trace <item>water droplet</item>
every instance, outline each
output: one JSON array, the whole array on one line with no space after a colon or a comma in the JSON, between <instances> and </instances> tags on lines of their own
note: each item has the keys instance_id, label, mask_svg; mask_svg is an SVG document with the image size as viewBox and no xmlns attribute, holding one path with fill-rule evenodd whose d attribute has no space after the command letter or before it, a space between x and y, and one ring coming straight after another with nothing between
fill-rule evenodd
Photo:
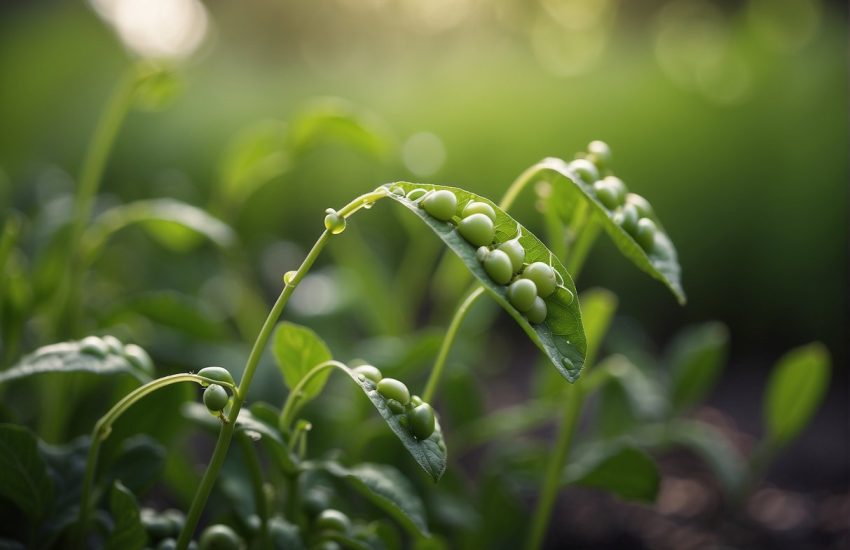
<instances>
[{"instance_id":1,"label":"water droplet","mask_svg":"<svg viewBox=\"0 0 850 550\"><path fill-rule=\"evenodd\" d=\"M295 271L289 271L284 274L283 279L284 283L287 285L291 285L293 281L298 272Z\"/></svg>"}]
</instances>

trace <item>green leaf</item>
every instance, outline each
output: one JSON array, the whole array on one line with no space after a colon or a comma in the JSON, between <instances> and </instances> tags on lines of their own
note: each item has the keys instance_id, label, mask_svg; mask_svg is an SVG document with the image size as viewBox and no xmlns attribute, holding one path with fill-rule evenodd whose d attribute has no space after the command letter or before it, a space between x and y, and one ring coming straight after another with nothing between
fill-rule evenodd
<instances>
[{"instance_id":1,"label":"green leaf","mask_svg":"<svg viewBox=\"0 0 850 550\"><path fill-rule=\"evenodd\" d=\"M312 329L288 322L281 322L275 331L272 344L272 352L286 384L291 389L295 388L299 381L314 367L321 363L331 360L333 356L326 344ZM300 398L302 404L319 394L324 386L331 371L325 370L317 375L305 386L303 394Z\"/></svg>"},{"instance_id":2,"label":"green leaf","mask_svg":"<svg viewBox=\"0 0 850 550\"><path fill-rule=\"evenodd\" d=\"M0 424L0 495L15 504L34 523L42 519L50 508L53 501L53 482L49 476L45 462L39 452L37 438L25 428L9 424Z\"/></svg>"},{"instance_id":3,"label":"green leaf","mask_svg":"<svg viewBox=\"0 0 850 550\"><path fill-rule=\"evenodd\" d=\"M261 409L256 416L252 411L244 408L240 410L236 425L236 431L247 435L251 440L263 442L278 466L284 473L293 474L298 472L297 459L290 450L282 435L277 427L277 414L272 416L274 422L269 422L265 419L261 419L260 416L266 416L262 410L269 405L257 403L252 408ZM195 402L183 404L181 411L184 417L200 424L212 431L219 431L221 421L212 415L203 404Z\"/></svg>"},{"instance_id":4,"label":"green leaf","mask_svg":"<svg viewBox=\"0 0 850 550\"><path fill-rule=\"evenodd\" d=\"M310 467L323 470L338 478L345 479L359 492L390 515L415 536L429 536L423 503L408 480L396 469L387 465L364 463L348 468L335 461L310 463Z\"/></svg>"},{"instance_id":5,"label":"green leaf","mask_svg":"<svg viewBox=\"0 0 850 550\"><path fill-rule=\"evenodd\" d=\"M635 438L644 445L650 447L676 445L685 447L702 459L712 470L727 494L735 494L740 488L745 476L745 462L738 452L721 432L712 426L703 422L691 420L676 420L665 426L656 428L651 425Z\"/></svg>"},{"instance_id":6,"label":"green leaf","mask_svg":"<svg viewBox=\"0 0 850 550\"><path fill-rule=\"evenodd\" d=\"M128 374L134 377L141 383L149 382L154 371L148 366L140 367L130 361L121 353L117 353L112 350L106 351L102 357L93 353L83 352L82 347L87 342L101 340L97 337L88 337L84 340L59 343L45 346L26 356L13 367L0 373L0 384L34 375L56 373L62 374L75 373L87 373L100 375L117 374Z\"/></svg>"},{"instance_id":7,"label":"green leaf","mask_svg":"<svg viewBox=\"0 0 850 550\"><path fill-rule=\"evenodd\" d=\"M246 126L234 137L224 154L220 172L220 192L222 200L229 206L237 205L245 201L248 197L265 184L284 173L291 167L291 156L286 150L286 132L284 123L274 120L266 120Z\"/></svg>"},{"instance_id":8,"label":"green leaf","mask_svg":"<svg viewBox=\"0 0 850 550\"><path fill-rule=\"evenodd\" d=\"M236 235L229 226L200 208L171 198L137 201L112 208L102 213L87 230L84 239L87 254L91 259L99 252L109 237L121 229L140 223L162 244L179 252L185 251L196 245L200 238L205 238L222 248L228 248L236 244Z\"/></svg>"},{"instance_id":9,"label":"green leaf","mask_svg":"<svg viewBox=\"0 0 850 550\"><path fill-rule=\"evenodd\" d=\"M728 331L724 324L713 322L686 330L678 336L671 346L668 361L671 377L669 396L674 411L681 411L698 403L713 387L726 361L728 350Z\"/></svg>"},{"instance_id":10,"label":"green leaf","mask_svg":"<svg viewBox=\"0 0 850 550\"><path fill-rule=\"evenodd\" d=\"M597 198L592 186L586 183L573 172L566 161L556 158L546 158L532 167L531 171L535 171L542 177L552 182L556 196L563 196L568 202L575 202L576 198L586 201L590 205L594 219L600 223L623 255L629 259L640 269L665 284L682 305L687 301L681 283L681 269L678 262L676 250L657 217L653 218L658 227L655 246L649 254L641 248L634 238L613 220L614 212L606 208Z\"/></svg>"},{"instance_id":11,"label":"green leaf","mask_svg":"<svg viewBox=\"0 0 850 550\"><path fill-rule=\"evenodd\" d=\"M657 497L660 481L660 474L654 460L646 453L634 447L621 444L592 444L576 451L577 458L564 469L563 483L582 485L607 490L624 499L651 502Z\"/></svg>"},{"instance_id":12,"label":"green leaf","mask_svg":"<svg viewBox=\"0 0 850 550\"><path fill-rule=\"evenodd\" d=\"M392 139L385 123L375 114L365 110L344 99L333 97L327 97L312 101L296 115L290 130L290 141L292 150L298 155L324 142L333 140L357 147L380 158L388 152L392 144Z\"/></svg>"},{"instance_id":13,"label":"green leaf","mask_svg":"<svg viewBox=\"0 0 850 550\"><path fill-rule=\"evenodd\" d=\"M304 544L298 527L279 517L274 517L269 520L269 535L272 547L276 550L302 550L306 548Z\"/></svg>"},{"instance_id":14,"label":"green leaf","mask_svg":"<svg viewBox=\"0 0 850 550\"><path fill-rule=\"evenodd\" d=\"M139 507L135 496L119 480L113 484L110 496L110 510L114 523L114 527L109 536L106 543L106 548L110 550L139 550L145 547L147 543L147 534L141 521Z\"/></svg>"},{"instance_id":15,"label":"green leaf","mask_svg":"<svg viewBox=\"0 0 850 550\"><path fill-rule=\"evenodd\" d=\"M610 378L609 382L616 384L622 389L635 416L642 420L656 420L663 416L668 408L668 404L661 389L655 381L623 355L612 355L599 365L599 371L605 371Z\"/></svg>"},{"instance_id":16,"label":"green leaf","mask_svg":"<svg viewBox=\"0 0 850 550\"><path fill-rule=\"evenodd\" d=\"M794 349L783 356L773 370L769 379L763 404L763 416L768 438L778 445L785 444L797 436L810 420L822 401L827 388L830 375L831 361L827 349L819 342Z\"/></svg>"},{"instance_id":17,"label":"green leaf","mask_svg":"<svg viewBox=\"0 0 850 550\"><path fill-rule=\"evenodd\" d=\"M454 223L441 221L429 215L415 202L390 192L389 197L407 207L424 221L462 261L488 292L516 321L532 340L546 355L561 375L572 383L579 378L585 359L586 342L578 300L573 298L577 295L572 279L561 263L538 238L489 200L459 188L402 182L385 185L390 190L401 189L405 194L414 189L436 190L443 189L453 192L457 198L459 212L471 200L488 203L496 213L496 242L503 242L515 237L519 227L521 232L520 241L525 250L527 263L540 261L552 266L560 276L570 293L560 289L547 300L548 314L544 323L531 325L525 316L513 307L507 297L507 286L497 284L490 278L476 256L476 248L456 232Z\"/></svg>"},{"instance_id":18,"label":"green leaf","mask_svg":"<svg viewBox=\"0 0 850 550\"><path fill-rule=\"evenodd\" d=\"M167 454L165 448L152 438L146 435L137 435L123 441L118 450L116 459L108 468L108 479L119 481L129 490L136 494L140 494L150 488L160 477L164 469Z\"/></svg>"},{"instance_id":19,"label":"green leaf","mask_svg":"<svg viewBox=\"0 0 850 550\"><path fill-rule=\"evenodd\" d=\"M159 111L170 105L183 90L183 82L173 70L148 62L142 62L136 67L136 78L133 99L136 108L146 111Z\"/></svg>"}]
</instances>

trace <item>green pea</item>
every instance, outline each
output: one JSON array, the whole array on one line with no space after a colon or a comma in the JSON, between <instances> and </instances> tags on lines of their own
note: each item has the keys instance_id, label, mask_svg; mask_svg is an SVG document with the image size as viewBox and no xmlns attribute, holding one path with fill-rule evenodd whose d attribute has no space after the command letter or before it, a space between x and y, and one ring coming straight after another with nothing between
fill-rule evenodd
<instances>
[{"instance_id":1,"label":"green pea","mask_svg":"<svg viewBox=\"0 0 850 550\"><path fill-rule=\"evenodd\" d=\"M198 371L197 375L216 381L235 385L235 382L232 376L227 369L217 366L212 366L206 367Z\"/></svg>"},{"instance_id":2,"label":"green pea","mask_svg":"<svg viewBox=\"0 0 850 550\"><path fill-rule=\"evenodd\" d=\"M415 407L421 405L423 402L420 396L416 395L412 395L411 398L411 405Z\"/></svg>"},{"instance_id":3,"label":"green pea","mask_svg":"<svg viewBox=\"0 0 850 550\"><path fill-rule=\"evenodd\" d=\"M204 403L210 412L216 414L223 410L229 401L229 396L225 388L217 384L211 384L205 389L203 396Z\"/></svg>"},{"instance_id":4,"label":"green pea","mask_svg":"<svg viewBox=\"0 0 850 550\"><path fill-rule=\"evenodd\" d=\"M239 550L243 545L242 540L233 529L225 525L220 524L210 526L205 529L201 535L199 543L199 550Z\"/></svg>"},{"instance_id":5,"label":"green pea","mask_svg":"<svg viewBox=\"0 0 850 550\"><path fill-rule=\"evenodd\" d=\"M453 192L446 190L438 190L425 197L421 202L422 206L428 214L437 219L444 221L448 221L454 216L457 206L457 198Z\"/></svg>"},{"instance_id":6,"label":"green pea","mask_svg":"<svg viewBox=\"0 0 850 550\"><path fill-rule=\"evenodd\" d=\"M133 344L125 344L123 352L124 356L133 366L142 371L150 374L154 374L154 366L150 357L144 349L137 345Z\"/></svg>"},{"instance_id":7,"label":"green pea","mask_svg":"<svg viewBox=\"0 0 850 550\"><path fill-rule=\"evenodd\" d=\"M528 311L532 307L537 296L537 288L534 282L529 279L518 279L511 284L508 288L508 298L512 305L518 310L522 312Z\"/></svg>"},{"instance_id":8,"label":"green pea","mask_svg":"<svg viewBox=\"0 0 850 550\"><path fill-rule=\"evenodd\" d=\"M150 508L143 508L140 512L140 520L145 530L152 539L157 540L165 538L173 535L170 523L168 519L157 514L156 511Z\"/></svg>"},{"instance_id":9,"label":"green pea","mask_svg":"<svg viewBox=\"0 0 850 550\"><path fill-rule=\"evenodd\" d=\"M89 336L80 341L79 346L80 353L91 355L100 358L104 358L109 352L109 348L106 343L100 338L96 336Z\"/></svg>"},{"instance_id":10,"label":"green pea","mask_svg":"<svg viewBox=\"0 0 850 550\"><path fill-rule=\"evenodd\" d=\"M653 218L654 216L653 208L647 199L638 194L632 193L628 193L626 197L626 202L635 206L640 218Z\"/></svg>"},{"instance_id":11,"label":"green pea","mask_svg":"<svg viewBox=\"0 0 850 550\"><path fill-rule=\"evenodd\" d=\"M618 205L622 205L625 201L626 197L628 193L628 190L624 182L619 178L615 176L607 176L601 181L604 181L616 192Z\"/></svg>"},{"instance_id":12,"label":"green pea","mask_svg":"<svg viewBox=\"0 0 850 550\"><path fill-rule=\"evenodd\" d=\"M504 252L498 249L490 252L483 262L485 270L490 277L497 283L502 285L506 284L511 280L513 273L512 263L508 255Z\"/></svg>"},{"instance_id":13,"label":"green pea","mask_svg":"<svg viewBox=\"0 0 850 550\"><path fill-rule=\"evenodd\" d=\"M410 394L406 385L402 382L396 379L390 378L382 378L377 384L377 391L383 396L388 399L394 399L402 405L406 405L410 400Z\"/></svg>"},{"instance_id":14,"label":"green pea","mask_svg":"<svg viewBox=\"0 0 850 550\"><path fill-rule=\"evenodd\" d=\"M478 261L483 263L490 253L489 247L485 246L480 246L476 251L476 257Z\"/></svg>"},{"instance_id":15,"label":"green pea","mask_svg":"<svg viewBox=\"0 0 850 550\"><path fill-rule=\"evenodd\" d=\"M592 161L600 170L606 167L610 166L612 156L610 147L606 142L599 140L594 140L588 144L587 150L588 152L588 159Z\"/></svg>"},{"instance_id":16,"label":"green pea","mask_svg":"<svg viewBox=\"0 0 850 550\"><path fill-rule=\"evenodd\" d=\"M346 227L346 219L333 209L330 208L326 210L326 216L324 219L324 223L327 230L336 235L342 233Z\"/></svg>"},{"instance_id":17,"label":"green pea","mask_svg":"<svg viewBox=\"0 0 850 550\"><path fill-rule=\"evenodd\" d=\"M496 212L489 204L478 201L470 201L464 208L462 212L462 217L467 217L473 214L478 213L484 214L488 217L495 223L496 219Z\"/></svg>"},{"instance_id":18,"label":"green pea","mask_svg":"<svg viewBox=\"0 0 850 550\"><path fill-rule=\"evenodd\" d=\"M647 252L652 251L655 241L655 235L657 231L656 224L651 220L647 218L641 218L638 222L636 231L634 237L640 246Z\"/></svg>"},{"instance_id":19,"label":"green pea","mask_svg":"<svg viewBox=\"0 0 850 550\"><path fill-rule=\"evenodd\" d=\"M395 399L389 398L386 402L388 407L392 413L397 415L405 412L407 408Z\"/></svg>"},{"instance_id":20,"label":"green pea","mask_svg":"<svg viewBox=\"0 0 850 550\"><path fill-rule=\"evenodd\" d=\"M598 180L593 185L593 189L596 196L603 205L610 210L615 209L619 204L617 192L613 187L604 180Z\"/></svg>"},{"instance_id":21,"label":"green pea","mask_svg":"<svg viewBox=\"0 0 850 550\"><path fill-rule=\"evenodd\" d=\"M627 232L632 235L636 233L639 216L637 210L633 204L626 203L615 215L613 219L615 222Z\"/></svg>"},{"instance_id":22,"label":"green pea","mask_svg":"<svg viewBox=\"0 0 850 550\"><path fill-rule=\"evenodd\" d=\"M526 315L529 321L534 324L540 324L545 321L548 312L546 303L540 296L536 297L532 306L526 313Z\"/></svg>"},{"instance_id":23,"label":"green pea","mask_svg":"<svg viewBox=\"0 0 850 550\"><path fill-rule=\"evenodd\" d=\"M161 515L162 518L166 519L169 523L171 534L178 537L185 524L185 516L182 511L171 508L165 510Z\"/></svg>"},{"instance_id":24,"label":"green pea","mask_svg":"<svg viewBox=\"0 0 850 550\"><path fill-rule=\"evenodd\" d=\"M554 269L550 266L542 262L535 262L523 269L522 278L529 279L535 283L537 290L537 295L543 298L550 296L555 290L557 286L557 281Z\"/></svg>"},{"instance_id":25,"label":"green pea","mask_svg":"<svg viewBox=\"0 0 850 550\"><path fill-rule=\"evenodd\" d=\"M520 271L525 259L525 251L518 239L514 239L507 241L498 246L498 249L505 253L510 258L513 273L516 273Z\"/></svg>"},{"instance_id":26,"label":"green pea","mask_svg":"<svg viewBox=\"0 0 850 550\"><path fill-rule=\"evenodd\" d=\"M436 423L434 411L430 405L426 403L422 403L413 409L409 414L411 432L418 440L424 440L431 436L435 430Z\"/></svg>"},{"instance_id":27,"label":"green pea","mask_svg":"<svg viewBox=\"0 0 850 550\"><path fill-rule=\"evenodd\" d=\"M405 195L404 191L402 187L394 187L391 191L394 195L399 196L403 196Z\"/></svg>"},{"instance_id":28,"label":"green pea","mask_svg":"<svg viewBox=\"0 0 850 550\"><path fill-rule=\"evenodd\" d=\"M462 219L458 224L457 229L461 236L470 243L476 246L490 245L495 235L495 230L493 221L485 215L480 213L476 213Z\"/></svg>"},{"instance_id":29,"label":"green pea","mask_svg":"<svg viewBox=\"0 0 850 550\"><path fill-rule=\"evenodd\" d=\"M121 355L123 352L123 345L119 339L114 336L110 335L106 335L101 338L106 344L108 348L110 353Z\"/></svg>"},{"instance_id":30,"label":"green pea","mask_svg":"<svg viewBox=\"0 0 850 550\"><path fill-rule=\"evenodd\" d=\"M338 510L332 509L325 509L317 517L315 521L315 526L318 531L330 531L346 533L351 529L351 522L347 515Z\"/></svg>"},{"instance_id":31,"label":"green pea","mask_svg":"<svg viewBox=\"0 0 850 550\"><path fill-rule=\"evenodd\" d=\"M365 378L370 380L376 384L383 378L381 371L377 368L371 365L365 364L367 365L361 365L353 369L354 372L365 377Z\"/></svg>"},{"instance_id":32,"label":"green pea","mask_svg":"<svg viewBox=\"0 0 850 550\"><path fill-rule=\"evenodd\" d=\"M424 189L420 188L416 188L407 193L406 198L411 201L416 201L420 199L428 193L428 191Z\"/></svg>"},{"instance_id":33,"label":"green pea","mask_svg":"<svg viewBox=\"0 0 850 550\"><path fill-rule=\"evenodd\" d=\"M587 183L592 183L598 179L599 177L598 171L596 167L591 161L584 159L576 159L569 164L569 168L581 179Z\"/></svg>"},{"instance_id":34,"label":"green pea","mask_svg":"<svg viewBox=\"0 0 850 550\"><path fill-rule=\"evenodd\" d=\"M156 546L156 550L176 550L177 546L177 541L173 538L167 538L160 541L158 545Z\"/></svg>"}]
</instances>

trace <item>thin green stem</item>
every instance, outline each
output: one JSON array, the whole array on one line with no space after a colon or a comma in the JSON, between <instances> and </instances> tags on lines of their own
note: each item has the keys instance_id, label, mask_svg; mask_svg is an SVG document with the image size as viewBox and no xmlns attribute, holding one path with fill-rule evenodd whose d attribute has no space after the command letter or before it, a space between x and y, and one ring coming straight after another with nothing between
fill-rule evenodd
<instances>
[{"instance_id":1,"label":"thin green stem","mask_svg":"<svg viewBox=\"0 0 850 550\"><path fill-rule=\"evenodd\" d=\"M503 196L499 204L500 208L505 211L509 210L519 195L529 183L533 182L535 177L541 170L540 164L534 164L519 175L510 186Z\"/></svg>"},{"instance_id":2,"label":"thin green stem","mask_svg":"<svg viewBox=\"0 0 850 550\"><path fill-rule=\"evenodd\" d=\"M226 423L222 425L212 456L188 511L185 524L177 543L178 550L185 550L188 546L227 454L237 419L258 365L275 325L294 290L310 269L332 235L327 229L320 236L296 272L284 275L285 286L267 317L255 341L248 359ZM387 196L388 191L381 187L376 190L356 198L339 210L338 214L345 218Z\"/></svg>"},{"instance_id":3,"label":"thin green stem","mask_svg":"<svg viewBox=\"0 0 850 550\"><path fill-rule=\"evenodd\" d=\"M526 546L526 550L537 550L542 546L555 500L561 486L562 470L568 456L576 429L584 400L584 394L578 386L571 384L565 392L565 405L561 424L555 446L548 462L540 496L532 520L532 525Z\"/></svg>"},{"instance_id":4,"label":"thin green stem","mask_svg":"<svg viewBox=\"0 0 850 550\"><path fill-rule=\"evenodd\" d=\"M262 468L255 449L250 439L243 433L238 439L247 468L255 499L255 504L256 512L260 519L260 539L262 548L268 548L270 543L268 529L269 510L264 487L263 475Z\"/></svg>"},{"instance_id":5,"label":"thin green stem","mask_svg":"<svg viewBox=\"0 0 850 550\"><path fill-rule=\"evenodd\" d=\"M193 382L203 385L214 383L225 385L235 391L236 388L208 378L188 373L181 373L157 379L146 384L129 393L123 398L96 422L91 435L91 442L87 456L86 468L81 492L81 496L75 540L76 546L80 546L85 533L89 517L89 511L92 484L93 484L101 445L107 438L111 432L112 426L121 415L134 404L148 395L167 386L184 382Z\"/></svg>"},{"instance_id":6,"label":"thin green stem","mask_svg":"<svg viewBox=\"0 0 850 550\"><path fill-rule=\"evenodd\" d=\"M451 347L456 337L462 322L477 299L484 293L485 289L483 286L479 285L470 292L456 310L453 318L448 328L437 357L422 395L423 402L431 402L435 393Z\"/></svg>"},{"instance_id":7,"label":"thin green stem","mask_svg":"<svg viewBox=\"0 0 850 550\"><path fill-rule=\"evenodd\" d=\"M330 360L318 364L304 375L288 395L280 416L279 426L282 431L289 433L291 424L294 416L297 410L297 405L304 393L305 388L311 382L313 378L323 371L332 368L336 368L347 371L349 367L338 361Z\"/></svg>"}]
</instances>

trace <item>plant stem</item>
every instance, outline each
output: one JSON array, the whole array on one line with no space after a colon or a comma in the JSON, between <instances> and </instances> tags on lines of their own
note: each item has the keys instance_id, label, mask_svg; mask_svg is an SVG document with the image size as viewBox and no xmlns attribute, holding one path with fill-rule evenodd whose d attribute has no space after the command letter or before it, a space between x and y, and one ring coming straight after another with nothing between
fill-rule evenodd
<instances>
[{"instance_id":1,"label":"plant stem","mask_svg":"<svg viewBox=\"0 0 850 550\"><path fill-rule=\"evenodd\" d=\"M267 317L255 341L247 362L226 423L222 425L212 456L188 511L185 524L177 543L178 550L186 550L199 521L202 513L228 451L234 430L235 424L261 357L275 325L294 290L312 266L332 235L329 230L325 230L316 242L298 269L290 276L284 276L285 286ZM356 198L337 212L345 219L363 208L386 196L388 192L385 188L380 187L376 190Z\"/></svg>"},{"instance_id":2,"label":"plant stem","mask_svg":"<svg viewBox=\"0 0 850 550\"><path fill-rule=\"evenodd\" d=\"M244 433L237 438L240 444L248 471L255 498L255 504L256 512L260 519L260 533L261 547L265 548L269 547L268 521L269 517L268 503L265 495L264 484L261 465L251 441Z\"/></svg>"},{"instance_id":3,"label":"plant stem","mask_svg":"<svg viewBox=\"0 0 850 550\"><path fill-rule=\"evenodd\" d=\"M181 373L157 379L146 384L136 389L124 397L96 422L91 435L91 441L87 456L86 467L81 493L78 521L74 538L77 546L81 545L88 521L91 489L94 480L101 443L107 439L111 432L112 424L131 406L148 395L167 386L184 382L193 382L203 385L213 383L227 385L208 378L188 373Z\"/></svg>"},{"instance_id":4,"label":"plant stem","mask_svg":"<svg viewBox=\"0 0 850 550\"><path fill-rule=\"evenodd\" d=\"M542 170L539 164L534 164L519 175L510 186L503 196L499 204L500 208L505 211L509 210L522 190L531 182L534 181L534 177Z\"/></svg>"},{"instance_id":5,"label":"plant stem","mask_svg":"<svg viewBox=\"0 0 850 550\"><path fill-rule=\"evenodd\" d=\"M542 485L542 489L532 521L532 526L525 550L537 550L542 546L555 500L561 485L562 470L568 455L584 401L584 394L576 384L570 384L565 392L565 404L561 424L556 443L550 458Z\"/></svg>"},{"instance_id":6,"label":"plant stem","mask_svg":"<svg viewBox=\"0 0 850 550\"><path fill-rule=\"evenodd\" d=\"M288 433L295 413L297 404L303 394L305 388L314 377L324 370L331 368L337 368L348 372L348 367L344 364L335 360L330 360L318 364L304 375L288 395L281 413L280 418L279 426L281 430Z\"/></svg>"},{"instance_id":7,"label":"plant stem","mask_svg":"<svg viewBox=\"0 0 850 550\"><path fill-rule=\"evenodd\" d=\"M479 285L468 293L455 312L442 343L422 396L423 401L427 402L431 402L436 391L443 370L447 359L448 353L456 337L462 322L477 299L484 293L485 289L483 286Z\"/></svg>"}]
</instances>

